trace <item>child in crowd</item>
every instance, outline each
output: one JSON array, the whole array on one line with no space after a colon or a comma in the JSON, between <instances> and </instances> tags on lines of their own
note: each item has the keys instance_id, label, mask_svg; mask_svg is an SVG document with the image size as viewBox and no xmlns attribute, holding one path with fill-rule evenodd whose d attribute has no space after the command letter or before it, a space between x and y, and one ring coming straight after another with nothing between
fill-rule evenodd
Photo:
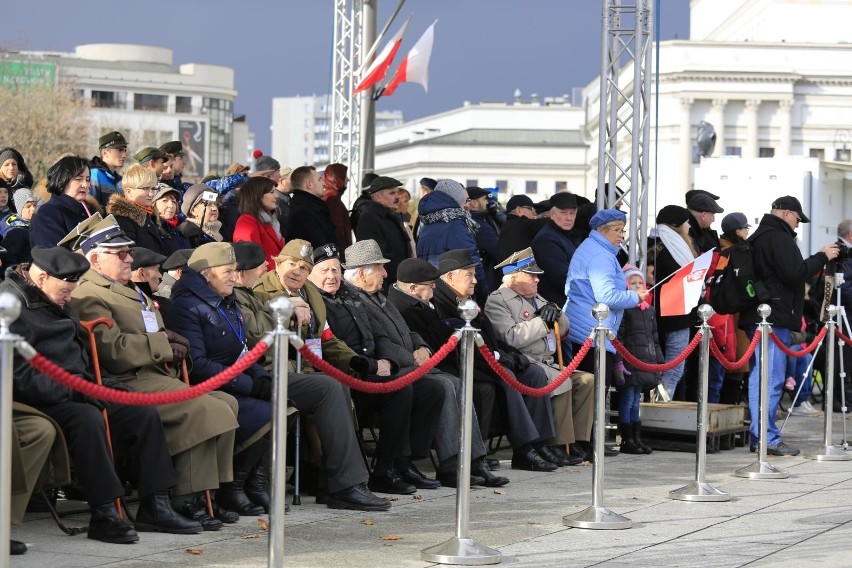
<instances>
[{"instance_id":1,"label":"child in crowd","mask_svg":"<svg viewBox=\"0 0 852 568\"><path fill-rule=\"evenodd\" d=\"M640 404L644 391L656 388L661 381L661 373L642 371L631 366L623 361L619 361L614 364L613 383L620 391L619 414L619 429L622 441L620 448L621 453L630 454L648 454L652 452L651 448L643 443L641 439ZM632 354L642 361L650 363L661 363L665 361L658 337L656 315L648 302L642 302L637 307L625 310L623 319L618 332L619 339ZM644 273L635 266L629 264L624 266L624 270L628 289L638 292L646 287Z\"/></svg>"}]
</instances>

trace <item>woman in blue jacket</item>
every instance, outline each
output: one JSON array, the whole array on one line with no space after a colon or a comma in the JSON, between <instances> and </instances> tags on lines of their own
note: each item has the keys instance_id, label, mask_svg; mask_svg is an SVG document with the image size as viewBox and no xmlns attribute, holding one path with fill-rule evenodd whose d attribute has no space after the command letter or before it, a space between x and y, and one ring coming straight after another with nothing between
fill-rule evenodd
<instances>
[{"instance_id":1,"label":"woman in blue jacket","mask_svg":"<svg viewBox=\"0 0 852 568\"><path fill-rule=\"evenodd\" d=\"M88 218L94 211L87 206L87 200L90 180L88 161L78 156L65 156L58 161L47 171L47 189L51 196L49 200L38 208L31 221L30 242L32 246L40 246L53 247L80 223Z\"/></svg>"},{"instance_id":2,"label":"woman in blue jacket","mask_svg":"<svg viewBox=\"0 0 852 568\"><path fill-rule=\"evenodd\" d=\"M194 383L202 382L232 365L248 351L244 323L234 292L236 264L234 252L230 243L208 243L198 248L191 256L179 280L172 289L172 306L166 315L169 328L186 337L191 344L192 369L189 379ZM236 432L234 464L234 482L222 484L217 494L217 502L221 507L249 516L259 515L269 508L269 497L267 489L269 449L268 433L271 426L271 412L272 376L257 363L220 388L235 397L239 404L238 419L239 427Z\"/></svg>"}]
</instances>

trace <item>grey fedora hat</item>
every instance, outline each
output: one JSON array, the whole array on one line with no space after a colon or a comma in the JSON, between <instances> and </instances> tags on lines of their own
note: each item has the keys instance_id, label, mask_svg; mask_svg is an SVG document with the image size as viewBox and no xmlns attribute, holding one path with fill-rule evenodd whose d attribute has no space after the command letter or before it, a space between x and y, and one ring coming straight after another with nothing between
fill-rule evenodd
<instances>
[{"instance_id":1,"label":"grey fedora hat","mask_svg":"<svg viewBox=\"0 0 852 568\"><path fill-rule=\"evenodd\" d=\"M357 241L357 242L345 249L345 262L342 267L345 269L350 269L373 264L384 264L391 261L383 257L382 252L377 242L372 239Z\"/></svg>"}]
</instances>

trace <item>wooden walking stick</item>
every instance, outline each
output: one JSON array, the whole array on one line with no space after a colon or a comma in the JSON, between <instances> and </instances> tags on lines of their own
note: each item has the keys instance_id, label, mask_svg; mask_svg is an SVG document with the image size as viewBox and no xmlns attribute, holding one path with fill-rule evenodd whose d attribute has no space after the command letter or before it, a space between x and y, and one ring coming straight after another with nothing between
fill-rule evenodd
<instances>
[{"instance_id":1,"label":"wooden walking stick","mask_svg":"<svg viewBox=\"0 0 852 568\"><path fill-rule=\"evenodd\" d=\"M561 336L558 321L553 321L554 329L555 341L556 345L557 361L559 366L559 370L562 371L564 367L561 340Z\"/></svg>"},{"instance_id":2,"label":"wooden walking stick","mask_svg":"<svg viewBox=\"0 0 852 568\"><path fill-rule=\"evenodd\" d=\"M108 329L113 327L113 321L105 317L101 317L91 320L81 321L81 326L88 331L89 344L94 370L94 374L97 385L102 386L102 377L94 332L95 327L99 325L106 325ZM110 454L114 462L114 455L111 437L110 427L107 410L104 407L101 411L104 421L107 441ZM121 497L115 499L116 510L120 518L123 518L121 503Z\"/></svg>"}]
</instances>

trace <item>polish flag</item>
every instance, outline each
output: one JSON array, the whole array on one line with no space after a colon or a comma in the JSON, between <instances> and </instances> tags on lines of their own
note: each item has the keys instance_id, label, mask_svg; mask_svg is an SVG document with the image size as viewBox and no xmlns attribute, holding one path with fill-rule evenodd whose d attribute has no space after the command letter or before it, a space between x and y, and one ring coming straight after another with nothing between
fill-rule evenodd
<instances>
[{"instance_id":1,"label":"polish flag","mask_svg":"<svg viewBox=\"0 0 852 568\"><path fill-rule=\"evenodd\" d=\"M428 70L434 38L434 27L438 20L436 19L424 33L401 62L392 79L381 93L382 96L389 96L393 94L399 84L407 82L420 84L428 94Z\"/></svg>"},{"instance_id":2,"label":"polish flag","mask_svg":"<svg viewBox=\"0 0 852 568\"><path fill-rule=\"evenodd\" d=\"M682 267L669 278L661 287L659 296L661 316L667 316L686 315L697 305L702 293L705 281L709 273L713 257L713 251L709 250L690 263Z\"/></svg>"},{"instance_id":3,"label":"polish flag","mask_svg":"<svg viewBox=\"0 0 852 568\"><path fill-rule=\"evenodd\" d=\"M411 16L405 22L402 27L378 55L370 67L362 74L362 78L360 82L354 90L354 94L370 88L384 79L401 44L404 35L410 22Z\"/></svg>"}]
</instances>

